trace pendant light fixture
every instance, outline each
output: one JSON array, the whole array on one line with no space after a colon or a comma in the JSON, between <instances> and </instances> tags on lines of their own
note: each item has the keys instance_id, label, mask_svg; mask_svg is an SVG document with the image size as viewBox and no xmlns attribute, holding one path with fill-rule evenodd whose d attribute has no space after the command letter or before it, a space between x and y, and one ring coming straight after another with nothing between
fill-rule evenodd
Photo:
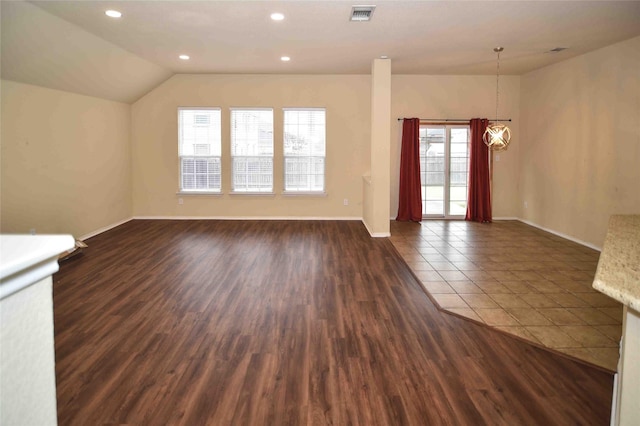
<instances>
[{"instance_id":1,"label":"pendant light fixture","mask_svg":"<svg viewBox=\"0 0 640 426\"><path fill-rule=\"evenodd\" d=\"M490 150L499 151L505 150L510 143L511 135L510 129L505 125L499 124L498 119L499 91L499 67L500 53L505 49L502 47L497 47L493 49L497 54L497 66L496 89L496 118L495 122L489 125L486 129L483 135L483 140Z\"/></svg>"}]
</instances>

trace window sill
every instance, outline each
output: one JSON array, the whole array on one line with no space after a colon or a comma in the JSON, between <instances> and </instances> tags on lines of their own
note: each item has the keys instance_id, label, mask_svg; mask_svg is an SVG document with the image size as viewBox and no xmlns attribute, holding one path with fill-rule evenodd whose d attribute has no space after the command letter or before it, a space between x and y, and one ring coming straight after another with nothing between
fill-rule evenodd
<instances>
[{"instance_id":1,"label":"window sill","mask_svg":"<svg viewBox=\"0 0 640 426\"><path fill-rule=\"evenodd\" d=\"M256 196L271 197L275 196L275 192L260 192L240 191L231 191L228 195L235 196Z\"/></svg>"},{"instance_id":2,"label":"window sill","mask_svg":"<svg viewBox=\"0 0 640 426\"><path fill-rule=\"evenodd\" d=\"M286 197L300 197L298 196L305 197L327 197L327 193L324 191L284 191L283 190L282 195Z\"/></svg>"},{"instance_id":3,"label":"window sill","mask_svg":"<svg viewBox=\"0 0 640 426\"><path fill-rule=\"evenodd\" d=\"M224 192L197 191L179 191L175 194L181 196L222 196Z\"/></svg>"}]
</instances>

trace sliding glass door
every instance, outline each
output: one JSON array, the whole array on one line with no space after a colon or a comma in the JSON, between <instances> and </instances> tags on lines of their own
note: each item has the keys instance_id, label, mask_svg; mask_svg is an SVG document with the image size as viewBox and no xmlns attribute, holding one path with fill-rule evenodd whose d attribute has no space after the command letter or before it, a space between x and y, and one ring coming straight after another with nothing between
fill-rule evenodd
<instances>
[{"instance_id":1,"label":"sliding glass door","mask_svg":"<svg viewBox=\"0 0 640 426\"><path fill-rule=\"evenodd\" d=\"M421 180L423 216L427 218L463 218L466 212L469 159L469 125L420 125L420 154Z\"/></svg>"}]
</instances>

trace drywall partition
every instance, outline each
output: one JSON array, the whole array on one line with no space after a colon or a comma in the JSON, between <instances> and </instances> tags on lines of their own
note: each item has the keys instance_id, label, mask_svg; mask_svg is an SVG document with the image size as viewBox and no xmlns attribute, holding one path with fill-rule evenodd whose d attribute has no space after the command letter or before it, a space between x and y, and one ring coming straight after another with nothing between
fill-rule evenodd
<instances>
[{"instance_id":1,"label":"drywall partition","mask_svg":"<svg viewBox=\"0 0 640 426\"><path fill-rule=\"evenodd\" d=\"M389 219L387 213L389 209L390 175L389 155L390 151L389 130L390 117L391 59L374 59L372 65L371 96L371 128L370 171L364 179L367 203L364 218L365 224L372 236L385 237L390 235Z\"/></svg>"},{"instance_id":2,"label":"drywall partition","mask_svg":"<svg viewBox=\"0 0 640 426\"><path fill-rule=\"evenodd\" d=\"M33 229L37 234L66 233L79 237L131 217L131 186L129 134L130 124L130 106L122 103L3 80L1 84L2 111L1 200L1 232L6 233L29 233Z\"/></svg>"},{"instance_id":3,"label":"drywall partition","mask_svg":"<svg viewBox=\"0 0 640 426\"><path fill-rule=\"evenodd\" d=\"M58 269L58 254L73 247L74 241L70 235L38 236L0 235L0 242L0 325L0 412L0 423L6 425L57 425L54 326L52 276Z\"/></svg>"},{"instance_id":4,"label":"drywall partition","mask_svg":"<svg viewBox=\"0 0 640 426\"><path fill-rule=\"evenodd\" d=\"M496 75L490 76L391 75L391 160L390 217L395 218L397 214L398 201L402 122L396 119L415 117L419 118L454 119L487 118L491 120L495 118L496 96ZM508 124L512 132L512 141L507 151L494 154L493 217L518 217L519 193L518 183L519 151L521 144L519 127L520 89L520 76L500 75L499 118L510 118L514 121Z\"/></svg>"},{"instance_id":5,"label":"drywall partition","mask_svg":"<svg viewBox=\"0 0 640 426\"><path fill-rule=\"evenodd\" d=\"M527 221L597 247L602 247L609 217L613 214L639 214L640 208L640 36L528 73L522 77L521 114L521 203L519 216Z\"/></svg>"},{"instance_id":6,"label":"drywall partition","mask_svg":"<svg viewBox=\"0 0 640 426\"><path fill-rule=\"evenodd\" d=\"M132 148L134 216L145 217L290 218L362 218L362 176L368 167L370 135L370 76L364 75L189 75L181 74L173 77L132 105ZM179 172L177 107L221 107L222 127L222 195L179 195ZM230 124L230 110L234 107L259 107L274 108L274 195L231 195ZM317 107L326 109L326 195L283 195L283 107Z\"/></svg>"}]
</instances>

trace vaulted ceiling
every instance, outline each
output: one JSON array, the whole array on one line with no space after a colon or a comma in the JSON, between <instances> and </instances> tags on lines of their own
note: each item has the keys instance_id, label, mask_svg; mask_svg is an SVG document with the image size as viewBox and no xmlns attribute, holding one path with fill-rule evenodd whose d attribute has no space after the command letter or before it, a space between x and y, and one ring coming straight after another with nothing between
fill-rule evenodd
<instances>
[{"instance_id":1,"label":"vaulted ceiling","mask_svg":"<svg viewBox=\"0 0 640 426\"><path fill-rule=\"evenodd\" d=\"M501 73L520 74L620 41L640 35L640 1L421 1L381 0L364 3L377 5L370 22L349 22L351 7L362 2L336 0L228 1L60 1L2 2L2 78L131 103L170 76L178 73L369 74L372 59L385 55L391 58L393 74L495 74L496 57L492 47L505 46L501 58ZM124 15L118 19L109 18L103 13L108 9L117 9ZM278 22L270 20L271 12L282 12L286 18ZM186 62L177 58L182 53L192 57ZM559 53L548 52L557 47L569 48ZM292 58L289 62L279 61L283 54Z\"/></svg>"}]
</instances>

